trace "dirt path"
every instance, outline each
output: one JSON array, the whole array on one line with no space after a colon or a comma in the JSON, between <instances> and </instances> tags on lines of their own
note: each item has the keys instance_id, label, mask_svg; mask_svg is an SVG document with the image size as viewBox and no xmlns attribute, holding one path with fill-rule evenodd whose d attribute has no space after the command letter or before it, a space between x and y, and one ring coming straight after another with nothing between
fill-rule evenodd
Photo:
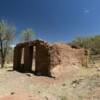
<instances>
[{"instance_id":1,"label":"dirt path","mask_svg":"<svg viewBox=\"0 0 100 100\"><path fill-rule=\"evenodd\" d=\"M62 75L63 76L56 79L51 78L47 77L39 76L35 76L34 74L26 73L28 74L21 73L14 71L6 71L9 69L0 69L0 100L100 100L100 72L95 69L87 69L83 68L76 72L66 73Z\"/></svg>"},{"instance_id":2,"label":"dirt path","mask_svg":"<svg viewBox=\"0 0 100 100\"><path fill-rule=\"evenodd\" d=\"M0 80L1 78L0 83L0 98L1 96L0 100L10 100L8 99L13 100L35 100L33 99L38 100L61 100L59 99L63 94L66 95L62 92L65 90L63 87L68 84L70 83L66 81L66 77L67 79L69 78L70 80L70 74L67 74L67 77L66 75L62 75L61 79L60 77L55 79L53 78L40 76L36 76L33 74L27 73L25 74L14 71L7 71L8 69L4 70L6 69L1 69L0 72ZM24 98L26 99L21 99Z\"/></svg>"}]
</instances>

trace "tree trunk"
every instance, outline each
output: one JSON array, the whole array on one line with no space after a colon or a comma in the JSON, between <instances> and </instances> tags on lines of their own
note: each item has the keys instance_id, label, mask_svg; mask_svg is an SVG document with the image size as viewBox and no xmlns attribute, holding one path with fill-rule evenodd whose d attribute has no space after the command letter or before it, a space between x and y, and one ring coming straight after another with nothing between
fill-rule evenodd
<instances>
[{"instance_id":1,"label":"tree trunk","mask_svg":"<svg viewBox=\"0 0 100 100\"><path fill-rule=\"evenodd\" d=\"M5 61L4 58L1 58L1 68L4 68Z\"/></svg>"}]
</instances>

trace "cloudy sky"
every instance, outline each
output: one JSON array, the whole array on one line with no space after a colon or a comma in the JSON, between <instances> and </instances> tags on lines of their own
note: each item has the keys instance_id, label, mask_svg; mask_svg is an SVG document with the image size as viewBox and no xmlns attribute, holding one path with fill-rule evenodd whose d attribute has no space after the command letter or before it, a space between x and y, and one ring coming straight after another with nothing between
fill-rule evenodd
<instances>
[{"instance_id":1,"label":"cloudy sky","mask_svg":"<svg viewBox=\"0 0 100 100\"><path fill-rule=\"evenodd\" d=\"M19 34L21 30L25 29L26 28L31 28L36 32L36 36L39 38L41 38L50 41L69 41L75 38L75 37L84 36L96 35L100 35L100 0L0 0L0 17L1 19L5 19L10 23L14 24L15 25L17 30L16 34Z\"/></svg>"}]
</instances>

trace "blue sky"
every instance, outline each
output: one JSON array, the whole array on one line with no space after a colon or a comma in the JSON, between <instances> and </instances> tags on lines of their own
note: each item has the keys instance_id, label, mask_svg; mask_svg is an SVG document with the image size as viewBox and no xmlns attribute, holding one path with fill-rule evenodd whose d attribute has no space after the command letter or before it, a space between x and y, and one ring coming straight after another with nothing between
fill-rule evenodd
<instances>
[{"instance_id":1,"label":"blue sky","mask_svg":"<svg viewBox=\"0 0 100 100\"><path fill-rule=\"evenodd\" d=\"M36 36L39 38L41 38L50 41L69 41L77 37L82 36L100 35L100 0L0 0L0 17L1 19L5 19L10 23L14 24L15 25L17 30L16 34L18 35L20 32L22 30L26 28L31 28L36 32Z\"/></svg>"}]
</instances>

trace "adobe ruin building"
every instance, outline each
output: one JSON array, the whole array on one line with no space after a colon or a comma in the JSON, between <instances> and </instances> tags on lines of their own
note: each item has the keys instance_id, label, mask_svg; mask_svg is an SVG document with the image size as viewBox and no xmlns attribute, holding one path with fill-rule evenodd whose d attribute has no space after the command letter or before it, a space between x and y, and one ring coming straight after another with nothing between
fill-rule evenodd
<instances>
[{"instance_id":1,"label":"adobe ruin building","mask_svg":"<svg viewBox=\"0 0 100 100\"><path fill-rule=\"evenodd\" d=\"M60 73L62 67L63 69L63 70L68 66L72 67L70 66L74 65L72 66L81 66L84 62L84 50L80 49L77 49L73 48L66 44L62 43L48 44L50 43L40 40L35 40L33 41L22 43L17 44L15 48L14 49L14 54L13 69L21 72L28 72L32 71L32 63L35 59L35 73L39 75L55 76L55 72L56 74L58 68L59 72L57 73ZM22 61L23 59L23 63Z\"/></svg>"}]
</instances>

